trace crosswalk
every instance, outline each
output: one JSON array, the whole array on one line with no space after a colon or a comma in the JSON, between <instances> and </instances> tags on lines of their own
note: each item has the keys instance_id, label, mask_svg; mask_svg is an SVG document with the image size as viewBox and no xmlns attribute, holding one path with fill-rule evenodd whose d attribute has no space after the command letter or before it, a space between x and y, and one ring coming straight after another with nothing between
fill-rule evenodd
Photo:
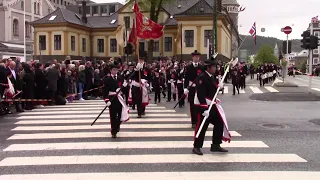
<instances>
[{"instance_id":1,"label":"crosswalk","mask_svg":"<svg viewBox=\"0 0 320 180\"><path fill-rule=\"evenodd\" d=\"M271 93L277 93L281 91L275 87L269 86L261 86L263 87L257 86L247 86L246 89L239 89L239 93L242 94L254 94ZM223 90L223 94L232 94L233 92L233 87L230 85L226 85ZM222 91L219 93L222 94ZM237 94L237 91L236 92Z\"/></svg>"},{"instance_id":2,"label":"crosswalk","mask_svg":"<svg viewBox=\"0 0 320 180\"><path fill-rule=\"evenodd\" d=\"M286 179L294 180L306 177L310 180L320 179L320 172L276 171L252 171L256 164L267 163L266 170L273 163L286 163L290 164L299 163L304 164L308 161L296 154L284 153L266 153L270 147L262 141L242 136L238 131L231 131L233 142L221 144L232 152L226 154L210 153L210 137L206 138L204 145L204 156L198 156L191 153L194 133L190 125L190 120L187 114L174 112L174 110L152 104L146 108L146 117L140 119L136 118L136 111L131 110L130 120L122 125L117 139L110 138L110 125L107 111L97 122L94 126L90 126L91 122L104 107L104 101L89 101L77 102L63 106L50 106L22 113L16 117L15 126L11 129L12 135L6 139L7 146L2 150L6 155L0 162L0 180L54 180L58 179L79 180L103 180L111 178L137 180L145 179L168 180L220 179L224 180L239 179L259 179L263 180ZM246 171L241 170L242 165L246 167ZM224 168L219 165L223 164Z\"/></svg>"}]
</instances>

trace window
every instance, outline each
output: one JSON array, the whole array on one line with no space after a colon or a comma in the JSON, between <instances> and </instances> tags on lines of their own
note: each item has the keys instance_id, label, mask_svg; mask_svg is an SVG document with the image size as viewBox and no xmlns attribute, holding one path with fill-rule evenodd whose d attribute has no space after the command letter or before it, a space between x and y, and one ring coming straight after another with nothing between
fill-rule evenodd
<instances>
[{"instance_id":1,"label":"window","mask_svg":"<svg viewBox=\"0 0 320 180\"><path fill-rule=\"evenodd\" d=\"M63 0L61 0L61 5L63 5Z\"/></svg>"},{"instance_id":2,"label":"window","mask_svg":"<svg viewBox=\"0 0 320 180\"><path fill-rule=\"evenodd\" d=\"M104 39L98 39L97 44L98 48L98 52L101 53L105 52L104 51Z\"/></svg>"},{"instance_id":3,"label":"window","mask_svg":"<svg viewBox=\"0 0 320 180\"><path fill-rule=\"evenodd\" d=\"M127 29L130 28L130 16L125 16L124 18L125 26Z\"/></svg>"},{"instance_id":4,"label":"window","mask_svg":"<svg viewBox=\"0 0 320 180\"><path fill-rule=\"evenodd\" d=\"M98 6L93 6L92 9L92 14L98 14Z\"/></svg>"},{"instance_id":5,"label":"window","mask_svg":"<svg viewBox=\"0 0 320 180\"><path fill-rule=\"evenodd\" d=\"M86 52L86 38L82 38L82 52Z\"/></svg>"},{"instance_id":6,"label":"window","mask_svg":"<svg viewBox=\"0 0 320 180\"><path fill-rule=\"evenodd\" d=\"M313 52L313 54L319 54L319 50L318 49L314 49Z\"/></svg>"},{"instance_id":7,"label":"window","mask_svg":"<svg viewBox=\"0 0 320 180\"><path fill-rule=\"evenodd\" d=\"M75 51L75 36L71 36L71 50L74 51Z\"/></svg>"},{"instance_id":8,"label":"window","mask_svg":"<svg viewBox=\"0 0 320 180\"><path fill-rule=\"evenodd\" d=\"M40 15L40 3L37 3L37 14Z\"/></svg>"},{"instance_id":9,"label":"window","mask_svg":"<svg viewBox=\"0 0 320 180\"><path fill-rule=\"evenodd\" d=\"M165 37L165 52L172 52L172 37Z\"/></svg>"},{"instance_id":10,"label":"window","mask_svg":"<svg viewBox=\"0 0 320 180\"><path fill-rule=\"evenodd\" d=\"M30 37L30 34L31 30L30 26L28 22L25 22L25 37Z\"/></svg>"},{"instance_id":11,"label":"window","mask_svg":"<svg viewBox=\"0 0 320 180\"><path fill-rule=\"evenodd\" d=\"M13 22L13 35L15 36L19 36L19 23L17 19L14 19Z\"/></svg>"},{"instance_id":12,"label":"window","mask_svg":"<svg viewBox=\"0 0 320 180\"><path fill-rule=\"evenodd\" d=\"M24 10L24 1L21 1L21 9Z\"/></svg>"},{"instance_id":13,"label":"window","mask_svg":"<svg viewBox=\"0 0 320 180\"><path fill-rule=\"evenodd\" d=\"M115 9L115 5L109 5L109 14L113 14L116 10Z\"/></svg>"},{"instance_id":14,"label":"window","mask_svg":"<svg viewBox=\"0 0 320 180\"><path fill-rule=\"evenodd\" d=\"M185 41L186 47L194 47L194 30L185 30Z\"/></svg>"},{"instance_id":15,"label":"window","mask_svg":"<svg viewBox=\"0 0 320 180\"><path fill-rule=\"evenodd\" d=\"M67 6L66 0L64 3L64 6Z\"/></svg>"},{"instance_id":16,"label":"window","mask_svg":"<svg viewBox=\"0 0 320 180\"><path fill-rule=\"evenodd\" d=\"M115 19L114 19L109 23L111 24L115 24L117 20Z\"/></svg>"},{"instance_id":17,"label":"window","mask_svg":"<svg viewBox=\"0 0 320 180\"><path fill-rule=\"evenodd\" d=\"M82 14L82 7L79 7L79 14Z\"/></svg>"},{"instance_id":18,"label":"window","mask_svg":"<svg viewBox=\"0 0 320 180\"><path fill-rule=\"evenodd\" d=\"M110 52L117 52L117 43L116 39L110 39Z\"/></svg>"},{"instance_id":19,"label":"window","mask_svg":"<svg viewBox=\"0 0 320 180\"><path fill-rule=\"evenodd\" d=\"M38 13L37 12L37 5L35 1L34 3L34 14Z\"/></svg>"},{"instance_id":20,"label":"window","mask_svg":"<svg viewBox=\"0 0 320 180\"><path fill-rule=\"evenodd\" d=\"M107 6L101 6L101 13L107 13Z\"/></svg>"},{"instance_id":21,"label":"window","mask_svg":"<svg viewBox=\"0 0 320 180\"><path fill-rule=\"evenodd\" d=\"M61 50L61 35L54 35L54 50Z\"/></svg>"},{"instance_id":22,"label":"window","mask_svg":"<svg viewBox=\"0 0 320 180\"><path fill-rule=\"evenodd\" d=\"M318 64L319 62L319 58L313 58L313 64Z\"/></svg>"},{"instance_id":23,"label":"window","mask_svg":"<svg viewBox=\"0 0 320 180\"><path fill-rule=\"evenodd\" d=\"M315 36L319 37L320 35L319 31L315 31L314 33L314 37Z\"/></svg>"},{"instance_id":24,"label":"window","mask_svg":"<svg viewBox=\"0 0 320 180\"><path fill-rule=\"evenodd\" d=\"M42 50L46 50L46 36L44 35L40 35L39 38L39 49Z\"/></svg>"},{"instance_id":25,"label":"window","mask_svg":"<svg viewBox=\"0 0 320 180\"><path fill-rule=\"evenodd\" d=\"M228 53L229 51L229 42L227 36L225 39L225 52Z\"/></svg>"},{"instance_id":26,"label":"window","mask_svg":"<svg viewBox=\"0 0 320 180\"><path fill-rule=\"evenodd\" d=\"M49 20L50 21L54 20L56 17L56 15L52 16L51 16Z\"/></svg>"},{"instance_id":27,"label":"window","mask_svg":"<svg viewBox=\"0 0 320 180\"><path fill-rule=\"evenodd\" d=\"M153 52L159 52L159 41L154 41L153 48Z\"/></svg>"},{"instance_id":28,"label":"window","mask_svg":"<svg viewBox=\"0 0 320 180\"><path fill-rule=\"evenodd\" d=\"M87 6L86 9L86 14L91 14L90 11L90 6Z\"/></svg>"},{"instance_id":29,"label":"window","mask_svg":"<svg viewBox=\"0 0 320 180\"><path fill-rule=\"evenodd\" d=\"M204 47L206 47L208 46L207 43L208 38L210 41L211 38L212 30L204 30Z\"/></svg>"}]
</instances>

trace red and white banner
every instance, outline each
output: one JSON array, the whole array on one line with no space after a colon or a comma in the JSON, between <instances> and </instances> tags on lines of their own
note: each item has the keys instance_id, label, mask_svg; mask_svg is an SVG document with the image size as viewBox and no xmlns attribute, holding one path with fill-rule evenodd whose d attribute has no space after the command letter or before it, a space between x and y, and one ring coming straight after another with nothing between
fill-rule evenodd
<instances>
[{"instance_id":1,"label":"red and white banner","mask_svg":"<svg viewBox=\"0 0 320 180\"><path fill-rule=\"evenodd\" d=\"M255 21L249 32L251 35L252 37L253 35L255 46L256 44L256 23Z\"/></svg>"},{"instance_id":2,"label":"red and white banner","mask_svg":"<svg viewBox=\"0 0 320 180\"><path fill-rule=\"evenodd\" d=\"M134 3L133 10L135 14L135 18L136 34L137 37L143 39L158 39L162 37L163 36L163 32L164 26L161 25L156 23L145 16L140 12L139 8L137 3Z\"/></svg>"}]
</instances>

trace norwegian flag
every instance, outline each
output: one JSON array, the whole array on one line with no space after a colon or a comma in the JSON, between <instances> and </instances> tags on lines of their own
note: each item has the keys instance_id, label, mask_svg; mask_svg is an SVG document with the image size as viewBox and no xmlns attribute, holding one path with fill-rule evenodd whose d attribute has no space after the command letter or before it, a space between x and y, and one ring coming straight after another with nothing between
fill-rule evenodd
<instances>
[{"instance_id":1,"label":"norwegian flag","mask_svg":"<svg viewBox=\"0 0 320 180\"><path fill-rule=\"evenodd\" d=\"M251 35L252 37L253 35L255 46L256 44L256 23L255 21L249 32Z\"/></svg>"},{"instance_id":2,"label":"norwegian flag","mask_svg":"<svg viewBox=\"0 0 320 180\"><path fill-rule=\"evenodd\" d=\"M318 16L316 16L312 18L311 21L313 23L318 23L319 21Z\"/></svg>"},{"instance_id":3,"label":"norwegian flag","mask_svg":"<svg viewBox=\"0 0 320 180\"><path fill-rule=\"evenodd\" d=\"M245 6L243 9L242 5L238 10L238 12L243 12L246 8Z\"/></svg>"}]
</instances>

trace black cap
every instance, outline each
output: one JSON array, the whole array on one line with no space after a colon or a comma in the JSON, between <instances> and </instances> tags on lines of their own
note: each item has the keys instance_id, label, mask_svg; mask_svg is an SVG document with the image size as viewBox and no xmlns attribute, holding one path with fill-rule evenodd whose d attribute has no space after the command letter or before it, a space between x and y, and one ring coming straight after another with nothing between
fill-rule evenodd
<instances>
[{"instance_id":1,"label":"black cap","mask_svg":"<svg viewBox=\"0 0 320 180\"><path fill-rule=\"evenodd\" d=\"M116 61L115 61L109 65L110 69L115 68L119 69L120 68L120 64Z\"/></svg>"},{"instance_id":2,"label":"black cap","mask_svg":"<svg viewBox=\"0 0 320 180\"><path fill-rule=\"evenodd\" d=\"M218 62L215 60L206 60L205 62L204 60L204 65L209 66L214 66L218 65Z\"/></svg>"},{"instance_id":3,"label":"black cap","mask_svg":"<svg viewBox=\"0 0 320 180\"><path fill-rule=\"evenodd\" d=\"M196 56L199 55L197 56L201 55L196 49L193 53L191 53L192 56Z\"/></svg>"}]
</instances>

